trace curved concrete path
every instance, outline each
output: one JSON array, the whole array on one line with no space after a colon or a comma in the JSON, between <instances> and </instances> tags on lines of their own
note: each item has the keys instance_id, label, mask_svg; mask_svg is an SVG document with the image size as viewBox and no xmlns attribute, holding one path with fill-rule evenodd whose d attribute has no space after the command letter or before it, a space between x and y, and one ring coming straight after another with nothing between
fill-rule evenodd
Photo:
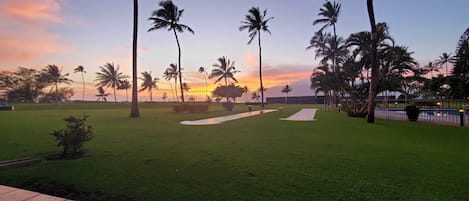
<instances>
[{"instance_id":1,"label":"curved concrete path","mask_svg":"<svg viewBox=\"0 0 469 201\"><path fill-rule=\"evenodd\" d=\"M261 114L266 113L277 111L278 110L266 109L264 110L260 110L247 112L230 115L212 118L205 119L192 121L184 121L180 122L181 124L186 125L207 125L220 124L224 122L233 120L243 118L249 117Z\"/></svg>"},{"instance_id":2,"label":"curved concrete path","mask_svg":"<svg viewBox=\"0 0 469 201\"><path fill-rule=\"evenodd\" d=\"M315 117L315 116L317 109L309 108L305 108L287 118L281 118L281 120L298 121L312 121L316 120Z\"/></svg>"}]
</instances>

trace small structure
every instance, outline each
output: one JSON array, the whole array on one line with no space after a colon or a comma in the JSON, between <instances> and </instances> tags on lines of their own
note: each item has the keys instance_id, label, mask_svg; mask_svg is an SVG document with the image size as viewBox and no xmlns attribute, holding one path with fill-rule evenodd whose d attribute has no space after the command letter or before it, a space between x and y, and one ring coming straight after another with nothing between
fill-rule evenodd
<instances>
[{"instance_id":1,"label":"small structure","mask_svg":"<svg viewBox=\"0 0 469 201\"><path fill-rule=\"evenodd\" d=\"M0 98L0 110L4 110L9 111L14 110L14 107L10 105L8 105L8 104L4 98Z\"/></svg>"}]
</instances>

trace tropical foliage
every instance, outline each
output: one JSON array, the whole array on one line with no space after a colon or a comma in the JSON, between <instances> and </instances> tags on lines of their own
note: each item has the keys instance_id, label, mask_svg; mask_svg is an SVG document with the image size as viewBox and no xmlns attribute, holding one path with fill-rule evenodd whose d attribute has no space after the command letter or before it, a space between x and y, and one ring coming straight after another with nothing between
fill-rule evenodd
<instances>
[{"instance_id":1,"label":"tropical foliage","mask_svg":"<svg viewBox=\"0 0 469 201\"><path fill-rule=\"evenodd\" d=\"M124 76L122 72L119 72L119 66L114 65L114 63L107 63L103 66L100 66L100 72L95 73L97 76L95 80L95 81L99 82L95 86L102 87L109 87L113 88L114 92L114 98L115 102L117 102L116 91L119 84L124 79L129 77L125 75Z\"/></svg>"},{"instance_id":2,"label":"tropical foliage","mask_svg":"<svg viewBox=\"0 0 469 201\"><path fill-rule=\"evenodd\" d=\"M152 13L152 17L148 19L152 21L152 27L147 31L152 31L160 29L166 29L169 31L173 31L177 43L178 49L178 73L180 85L181 97L182 102L184 102L184 93L182 84L181 61L181 49L180 44L177 33L183 33L185 30L193 34L195 32L188 26L179 22L184 13L184 9L180 9L170 0L166 0L159 3L160 8Z\"/></svg>"},{"instance_id":3,"label":"tropical foliage","mask_svg":"<svg viewBox=\"0 0 469 201\"><path fill-rule=\"evenodd\" d=\"M141 73L142 77L140 77L140 80L142 80L141 87L141 88L139 91L139 92L147 90L149 93L150 98L150 102L153 102L152 97L152 93L154 89L158 89L157 83L159 82L159 78L153 78L151 74L151 72L143 72Z\"/></svg>"},{"instance_id":4,"label":"tropical foliage","mask_svg":"<svg viewBox=\"0 0 469 201\"><path fill-rule=\"evenodd\" d=\"M240 31L247 30L249 34L249 38L248 45L253 41L256 36L258 37L259 57L259 77L261 93L261 99L262 107L264 107L264 88L262 80L262 58L261 35L261 31L271 34L271 33L268 27L268 23L273 17L266 18L267 10L261 11L259 7L253 7L248 10L248 14L245 17L245 21L240 22L243 24L239 28Z\"/></svg>"}]
</instances>

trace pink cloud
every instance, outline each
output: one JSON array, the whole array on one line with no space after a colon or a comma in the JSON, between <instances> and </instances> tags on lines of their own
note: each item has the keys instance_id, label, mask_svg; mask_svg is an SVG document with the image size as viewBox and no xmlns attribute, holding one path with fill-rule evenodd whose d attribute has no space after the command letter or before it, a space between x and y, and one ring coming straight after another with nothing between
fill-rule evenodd
<instances>
[{"instance_id":1,"label":"pink cloud","mask_svg":"<svg viewBox=\"0 0 469 201\"><path fill-rule=\"evenodd\" d=\"M64 23L64 20L60 14L61 6L58 0L5 0L0 3L0 60L5 61L2 65L15 65L13 66L8 66L10 68L40 58L44 55L64 52L70 49L70 47L60 42L60 35L46 30L50 26L59 23ZM5 66L0 66L0 68L8 68Z\"/></svg>"}]
</instances>

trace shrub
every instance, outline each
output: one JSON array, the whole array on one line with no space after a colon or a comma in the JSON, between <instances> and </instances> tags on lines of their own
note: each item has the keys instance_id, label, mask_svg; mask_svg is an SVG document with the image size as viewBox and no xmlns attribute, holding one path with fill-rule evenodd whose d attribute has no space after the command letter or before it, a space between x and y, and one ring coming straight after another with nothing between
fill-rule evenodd
<instances>
[{"instance_id":1,"label":"shrub","mask_svg":"<svg viewBox=\"0 0 469 201\"><path fill-rule=\"evenodd\" d=\"M406 106L405 110L408 117L409 121L417 121L420 111L418 107L414 105L409 105L411 106Z\"/></svg>"},{"instance_id":2,"label":"shrub","mask_svg":"<svg viewBox=\"0 0 469 201\"><path fill-rule=\"evenodd\" d=\"M183 104L173 105L173 110L178 113L201 113L208 112L209 106L209 104L205 103L191 103L189 104L185 103Z\"/></svg>"},{"instance_id":3,"label":"shrub","mask_svg":"<svg viewBox=\"0 0 469 201\"><path fill-rule=\"evenodd\" d=\"M56 129L50 134L56 137L57 147L63 146L63 150L62 157L67 158L74 158L83 154L82 148L84 143L92 139L93 130L91 125L86 124L86 120L89 116L85 114L81 118L79 117L70 116L64 119L67 123L66 128L64 129Z\"/></svg>"}]
</instances>

